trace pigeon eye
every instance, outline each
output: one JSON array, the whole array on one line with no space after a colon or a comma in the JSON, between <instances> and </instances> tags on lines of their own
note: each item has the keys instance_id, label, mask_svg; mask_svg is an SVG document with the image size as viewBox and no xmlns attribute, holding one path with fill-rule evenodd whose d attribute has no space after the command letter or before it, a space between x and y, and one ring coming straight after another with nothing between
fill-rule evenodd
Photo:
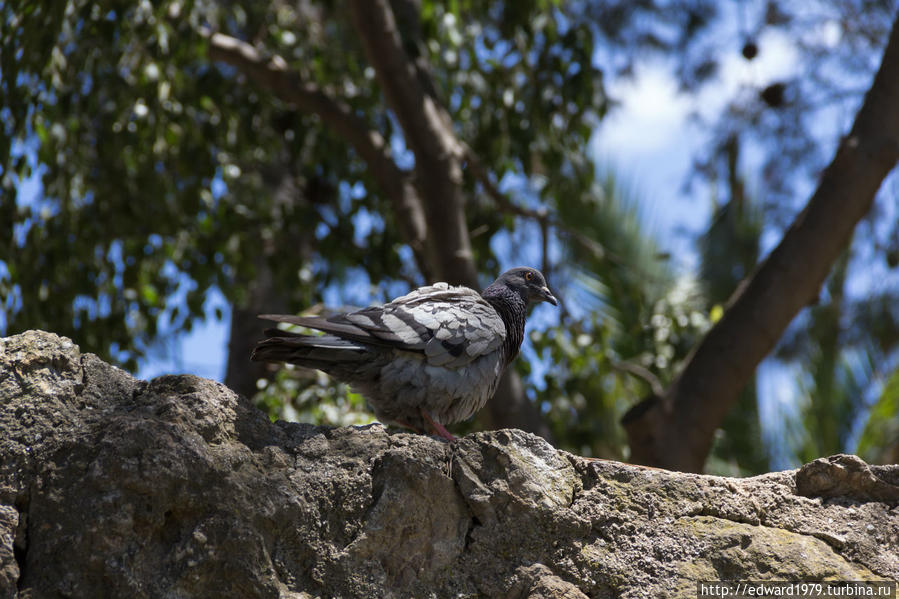
<instances>
[{"instance_id":1,"label":"pigeon eye","mask_svg":"<svg viewBox=\"0 0 899 599\"><path fill-rule=\"evenodd\" d=\"M532 280L534 276L532 272L529 271L525 273L525 279L526 281L530 281Z\"/></svg>"}]
</instances>

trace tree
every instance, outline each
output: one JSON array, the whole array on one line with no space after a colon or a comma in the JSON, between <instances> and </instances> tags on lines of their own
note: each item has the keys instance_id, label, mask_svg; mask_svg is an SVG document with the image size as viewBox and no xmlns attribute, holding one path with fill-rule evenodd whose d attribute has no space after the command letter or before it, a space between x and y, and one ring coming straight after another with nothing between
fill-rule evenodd
<instances>
[{"instance_id":1,"label":"tree","mask_svg":"<svg viewBox=\"0 0 899 599\"><path fill-rule=\"evenodd\" d=\"M763 357L770 351L799 310L816 300L822 284L839 256L848 245L855 227L868 211L881 184L899 159L899 115L894 108L899 102L899 20L894 25L881 65L848 136L842 141L830 166L826 169L812 198L777 246L753 274L743 282L730 299L723 316L693 351L682 372L664 396L638 404L625 419L631 446L640 462L693 471L701 470L710 447L713 434ZM693 431L684 443L673 442L673 436L683 440L682 430Z\"/></svg>"}]
</instances>

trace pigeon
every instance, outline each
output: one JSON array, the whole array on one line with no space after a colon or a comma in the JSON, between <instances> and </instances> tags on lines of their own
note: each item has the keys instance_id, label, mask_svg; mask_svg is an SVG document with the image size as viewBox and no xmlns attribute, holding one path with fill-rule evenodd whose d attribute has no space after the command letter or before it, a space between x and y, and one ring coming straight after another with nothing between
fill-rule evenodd
<instances>
[{"instance_id":1,"label":"pigeon","mask_svg":"<svg viewBox=\"0 0 899 599\"><path fill-rule=\"evenodd\" d=\"M557 306L557 300L549 289L542 273L533 268L519 267L505 272L481 293L464 286L454 286L441 282L419 288L386 304L326 317L301 317L289 315L259 315L263 319L319 330L325 335L309 335L272 328L265 331L267 338L258 343L251 357L253 361L284 362L322 371L347 383L365 397L378 420L386 424L395 424L418 431L430 431L450 441L455 439L443 426L468 419L481 409L492 396L506 367L518 355L523 338L527 311L530 304L543 300Z\"/></svg>"}]
</instances>

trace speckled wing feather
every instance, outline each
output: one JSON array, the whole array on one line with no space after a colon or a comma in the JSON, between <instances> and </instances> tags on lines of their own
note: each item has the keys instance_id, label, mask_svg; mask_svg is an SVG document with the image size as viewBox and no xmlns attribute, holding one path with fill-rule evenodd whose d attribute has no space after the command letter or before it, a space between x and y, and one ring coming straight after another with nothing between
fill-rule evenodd
<instances>
[{"instance_id":1,"label":"speckled wing feather","mask_svg":"<svg viewBox=\"0 0 899 599\"><path fill-rule=\"evenodd\" d=\"M495 351L502 346L506 333L505 326L495 309L475 291L465 287L455 287L442 282L431 286L420 288L387 304L326 318L267 315L262 317L316 329L348 340L413 352L423 353L427 364L453 369L460 368L480 357Z\"/></svg>"}]
</instances>

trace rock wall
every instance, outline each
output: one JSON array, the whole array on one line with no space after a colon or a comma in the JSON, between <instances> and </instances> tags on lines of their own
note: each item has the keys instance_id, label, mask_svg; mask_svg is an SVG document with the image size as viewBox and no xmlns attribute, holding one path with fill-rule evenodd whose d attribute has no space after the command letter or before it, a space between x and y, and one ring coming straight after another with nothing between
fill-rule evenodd
<instances>
[{"instance_id":1,"label":"rock wall","mask_svg":"<svg viewBox=\"0 0 899 599\"><path fill-rule=\"evenodd\" d=\"M33 331L0 340L0 597L566 597L694 597L696 579L899 579L899 467L870 467L853 456L832 456L795 471L738 479L668 472L613 462L588 460L555 449L539 438L513 429L474 434L450 444L422 435L388 432L381 426L334 428L274 422L221 384L190 376L168 376L141 382L54 334Z\"/></svg>"}]
</instances>

